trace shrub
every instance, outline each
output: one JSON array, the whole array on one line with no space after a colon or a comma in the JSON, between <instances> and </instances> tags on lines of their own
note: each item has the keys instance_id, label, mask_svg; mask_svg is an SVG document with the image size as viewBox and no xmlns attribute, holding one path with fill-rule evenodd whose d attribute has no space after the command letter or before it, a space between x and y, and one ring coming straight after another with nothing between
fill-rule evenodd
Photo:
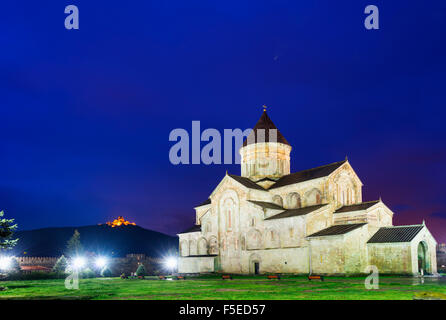
<instances>
[{"instance_id":1,"label":"shrub","mask_svg":"<svg viewBox=\"0 0 446 320\"><path fill-rule=\"evenodd\" d=\"M144 276L142 277L146 276L146 270L143 264L140 264L137 269L136 271L136 275L139 276Z\"/></svg>"},{"instance_id":2,"label":"shrub","mask_svg":"<svg viewBox=\"0 0 446 320\"><path fill-rule=\"evenodd\" d=\"M104 267L101 272L101 276L104 277L110 277L112 276L112 272L111 271L108 267Z\"/></svg>"},{"instance_id":3,"label":"shrub","mask_svg":"<svg viewBox=\"0 0 446 320\"><path fill-rule=\"evenodd\" d=\"M81 278L94 278L96 277L96 273L89 268L87 268L83 270L80 274Z\"/></svg>"},{"instance_id":4,"label":"shrub","mask_svg":"<svg viewBox=\"0 0 446 320\"><path fill-rule=\"evenodd\" d=\"M55 264L53 268L53 272L58 273L66 273L68 265L67 259L66 259L64 255L62 255L57 261Z\"/></svg>"}]
</instances>

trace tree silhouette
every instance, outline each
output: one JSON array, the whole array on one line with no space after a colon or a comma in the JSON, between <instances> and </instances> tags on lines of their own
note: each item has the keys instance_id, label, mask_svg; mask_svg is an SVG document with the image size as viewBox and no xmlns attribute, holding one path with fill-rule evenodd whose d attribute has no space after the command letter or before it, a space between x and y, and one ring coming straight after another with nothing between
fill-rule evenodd
<instances>
[{"instance_id":1,"label":"tree silhouette","mask_svg":"<svg viewBox=\"0 0 446 320\"><path fill-rule=\"evenodd\" d=\"M1 218L4 216L4 212L0 210L0 251L1 249L5 250L10 249L17 244L18 239L11 240L13 233L17 228L17 224L14 224L14 219L9 219Z\"/></svg>"},{"instance_id":2,"label":"tree silhouette","mask_svg":"<svg viewBox=\"0 0 446 320\"><path fill-rule=\"evenodd\" d=\"M66 254L70 257L74 257L78 255L82 252L82 246L80 240L80 234L77 229L74 232L72 237L68 240L66 248Z\"/></svg>"}]
</instances>

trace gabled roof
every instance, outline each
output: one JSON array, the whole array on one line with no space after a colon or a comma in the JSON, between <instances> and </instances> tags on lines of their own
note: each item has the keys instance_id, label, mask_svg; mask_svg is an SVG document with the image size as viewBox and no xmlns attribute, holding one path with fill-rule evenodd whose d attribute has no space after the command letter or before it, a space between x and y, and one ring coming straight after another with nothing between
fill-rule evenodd
<instances>
[{"instance_id":1,"label":"gabled roof","mask_svg":"<svg viewBox=\"0 0 446 320\"><path fill-rule=\"evenodd\" d=\"M309 236L307 237L314 237L329 236L342 235L352 231L365 225L367 223L362 223L358 224L352 224L338 225L334 225L328 228L324 229Z\"/></svg>"},{"instance_id":2,"label":"gabled roof","mask_svg":"<svg viewBox=\"0 0 446 320\"><path fill-rule=\"evenodd\" d=\"M261 201L247 200L250 202L257 205L262 207L263 208L269 209L284 210L284 208L274 203L267 202Z\"/></svg>"},{"instance_id":3,"label":"gabled roof","mask_svg":"<svg viewBox=\"0 0 446 320\"><path fill-rule=\"evenodd\" d=\"M334 213L342 213L354 211L365 210L371 207L380 202L380 200L375 200L377 201L372 201L364 202L357 204L343 206L335 211Z\"/></svg>"},{"instance_id":4,"label":"gabled roof","mask_svg":"<svg viewBox=\"0 0 446 320\"><path fill-rule=\"evenodd\" d=\"M284 176L279 179L270 189L278 188L284 186L301 182L318 178L324 177L329 175L345 163L348 161L343 159L343 161L337 162L322 166L293 173Z\"/></svg>"},{"instance_id":5,"label":"gabled roof","mask_svg":"<svg viewBox=\"0 0 446 320\"><path fill-rule=\"evenodd\" d=\"M195 225L191 227L182 232L181 232L177 234L182 234L196 232L201 232L201 226L199 225Z\"/></svg>"},{"instance_id":6,"label":"gabled roof","mask_svg":"<svg viewBox=\"0 0 446 320\"><path fill-rule=\"evenodd\" d=\"M197 207L204 206L210 204L211 204L211 199L208 199L206 200L200 204L195 207Z\"/></svg>"},{"instance_id":7,"label":"gabled roof","mask_svg":"<svg viewBox=\"0 0 446 320\"><path fill-rule=\"evenodd\" d=\"M269 217L264 220L269 220L285 218L297 216L305 215L317 210L324 206L326 206L326 204L319 204L321 205L316 205L304 207L303 208L291 209L285 210L285 211L270 217Z\"/></svg>"},{"instance_id":8,"label":"gabled roof","mask_svg":"<svg viewBox=\"0 0 446 320\"><path fill-rule=\"evenodd\" d=\"M424 225L415 225L411 226L403 226L383 227L378 230L372 237L367 243L386 243L405 242L409 242L413 240L419 232L423 229Z\"/></svg>"},{"instance_id":9,"label":"gabled roof","mask_svg":"<svg viewBox=\"0 0 446 320\"><path fill-rule=\"evenodd\" d=\"M248 137L243 143L243 146L250 144L266 142L276 142L285 144L290 145L283 135L280 132L264 110L260 118ZM277 133L277 141L270 141L270 137L269 132L270 129L275 129ZM259 135L258 129L262 129L264 131Z\"/></svg>"},{"instance_id":10,"label":"gabled roof","mask_svg":"<svg viewBox=\"0 0 446 320\"><path fill-rule=\"evenodd\" d=\"M246 187L252 189L262 190L265 191L265 189L248 178L234 175L230 174L227 175L229 176Z\"/></svg>"},{"instance_id":11,"label":"gabled roof","mask_svg":"<svg viewBox=\"0 0 446 320\"><path fill-rule=\"evenodd\" d=\"M277 180L278 179L273 179L269 177L265 177L261 179L260 179L254 182L258 183L260 182L267 181L276 182Z\"/></svg>"}]
</instances>

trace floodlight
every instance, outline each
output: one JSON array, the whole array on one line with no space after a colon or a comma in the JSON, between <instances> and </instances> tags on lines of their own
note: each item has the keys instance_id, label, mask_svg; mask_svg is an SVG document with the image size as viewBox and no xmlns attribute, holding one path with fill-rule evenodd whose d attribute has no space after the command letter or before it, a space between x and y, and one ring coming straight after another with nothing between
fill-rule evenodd
<instances>
[{"instance_id":1,"label":"floodlight","mask_svg":"<svg viewBox=\"0 0 446 320\"><path fill-rule=\"evenodd\" d=\"M4 256L5 257L0 257L0 270L8 270L11 266L12 262L12 259L13 258Z\"/></svg>"},{"instance_id":2,"label":"floodlight","mask_svg":"<svg viewBox=\"0 0 446 320\"><path fill-rule=\"evenodd\" d=\"M177 259L173 257L170 257L166 259L165 264L168 269L172 269L171 270L176 268L177 266Z\"/></svg>"},{"instance_id":3,"label":"floodlight","mask_svg":"<svg viewBox=\"0 0 446 320\"><path fill-rule=\"evenodd\" d=\"M104 257L99 257L95 259L95 264L98 268L102 268L105 267L107 263L107 259Z\"/></svg>"},{"instance_id":4,"label":"floodlight","mask_svg":"<svg viewBox=\"0 0 446 320\"><path fill-rule=\"evenodd\" d=\"M86 262L86 259L83 257L75 257L73 260L73 268L76 269L81 269L85 266Z\"/></svg>"}]
</instances>

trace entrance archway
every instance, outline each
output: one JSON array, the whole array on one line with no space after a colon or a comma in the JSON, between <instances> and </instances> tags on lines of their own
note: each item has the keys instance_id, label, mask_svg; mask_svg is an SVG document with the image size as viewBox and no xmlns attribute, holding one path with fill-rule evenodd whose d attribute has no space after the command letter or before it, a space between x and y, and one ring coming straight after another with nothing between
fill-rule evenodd
<instances>
[{"instance_id":1,"label":"entrance archway","mask_svg":"<svg viewBox=\"0 0 446 320\"><path fill-rule=\"evenodd\" d=\"M260 265L261 261L260 256L256 254L252 254L249 259L249 273L252 274L260 274Z\"/></svg>"},{"instance_id":2,"label":"entrance archway","mask_svg":"<svg viewBox=\"0 0 446 320\"><path fill-rule=\"evenodd\" d=\"M430 273L430 265L428 247L426 243L427 242L421 241L418 245L418 250L417 248L418 256L417 254L418 262L418 272L421 274L425 274Z\"/></svg>"}]
</instances>

